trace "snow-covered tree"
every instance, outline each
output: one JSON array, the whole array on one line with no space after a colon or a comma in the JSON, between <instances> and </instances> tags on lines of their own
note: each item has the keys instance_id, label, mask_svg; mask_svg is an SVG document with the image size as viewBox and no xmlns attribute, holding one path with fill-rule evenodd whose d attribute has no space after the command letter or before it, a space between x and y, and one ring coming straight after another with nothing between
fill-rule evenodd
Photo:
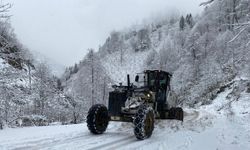
<instances>
[{"instance_id":1,"label":"snow-covered tree","mask_svg":"<svg viewBox=\"0 0 250 150\"><path fill-rule=\"evenodd\" d=\"M183 16L181 16L179 23L180 30L184 30L185 26L185 20Z\"/></svg>"}]
</instances>

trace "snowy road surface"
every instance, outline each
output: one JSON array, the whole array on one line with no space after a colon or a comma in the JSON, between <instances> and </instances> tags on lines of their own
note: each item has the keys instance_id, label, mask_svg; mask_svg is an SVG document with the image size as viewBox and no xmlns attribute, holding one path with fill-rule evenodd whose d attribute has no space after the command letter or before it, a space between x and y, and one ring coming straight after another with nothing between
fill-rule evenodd
<instances>
[{"instance_id":1,"label":"snowy road surface","mask_svg":"<svg viewBox=\"0 0 250 150\"><path fill-rule=\"evenodd\" d=\"M89 133L85 124L61 126L38 127L34 127L14 129L7 129L1 132L0 138L1 140L0 149L14 149L18 150L37 149L101 149L127 149L146 148L146 145L150 146L152 144L156 146L160 146L158 141L162 141L162 137L167 137L166 134L172 135L184 126L178 121L157 121L155 132L151 139L143 141L139 141L134 137L133 132L133 128L132 124L128 123L120 123L112 122L109 127L106 133L102 135L93 135ZM198 113L196 112L185 119L187 119L186 121L190 121L190 120L198 117ZM160 132L165 131L162 133Z\"/></svg>"},{"instance_id":2,"label":"snowy road surface","mask_svg":"<svg viewBox=\"0 0 250 150\"><path fill-rule=\"evenodd\" d=\"M136 140L133 134L133 125L129 123L110 122L107 132L101 135L94 135L90 134L86 126L86 123L75 125L36 127L31 127L11 129L7 129L0 131L0 150L81 150L90 150L101 149L105 150L124 149L135 149L142 150L146 149L173 150L234 150L250 150L250 109L249 94L240 99L236 102L230 104L230 109L223 108L228 105L225 98L230 91L221 94L211 105L203 106L195 110L193 109L185 109L185 118L183 123L175 120L158 120L156 123L154 132L151 138L141 141Z\"/></svg>"}]
</instances>

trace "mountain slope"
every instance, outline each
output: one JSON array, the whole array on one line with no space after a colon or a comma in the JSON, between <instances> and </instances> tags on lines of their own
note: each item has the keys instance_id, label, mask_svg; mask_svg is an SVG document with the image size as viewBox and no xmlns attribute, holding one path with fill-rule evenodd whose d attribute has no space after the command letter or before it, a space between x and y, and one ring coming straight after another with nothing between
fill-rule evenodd
<instances>
[{"instance_id":1,"label":"mountain slope","mask_svg":"<svg viewBox=\"0 0 250 150\"><path fill-rule=\"evenodd\" d=\"M61 76L63 73L66 67L58 63L51 59L40 53L35 51L31 51L33 55L33 56L37 63L47 63L45 64L49 65L50 68L53 75L55 75L59 77L61 77Z\"/></svg>"},{"instance_id":2,"label":"mountain slope","mask_svg":"<svg viewBox=\"0 0 250 150\"><path fill-rule=\"evenodd\" d=\"M250 30L249 26L240 26L248 22L250 13L246 7L250 5L246 0L239 0L234 6L232 1L223 0L221 1L215 1L208 6L200 16L193 17L191 13L183 16L176 16L164 17L160 20L145 24L140 25L135 27L133 26L125 30L111 32L110 35L97 51L86 57L76 65L71 67L64 73L63 83L66 90L67 94L78 96L85 103L86 113L93 103L102 103L107 104L108 98L108 92L112 90L111 85L121 83L126 85L126 77L129 73L133 83L135 74L147 69L157 69L167 71L173 74L171 81L171 88L177 95L180 105L184 106L195 107L197 104L202 105L211 104L220 91L227 83L232 82L236 77L250 79L250 71L249 67L250 61L249 36ZM234 17L226 18L233 10L237 12L237 24L231 24L236 21ZM244 10L245 13L240 13Z\"/></svg>"}]
</instances>

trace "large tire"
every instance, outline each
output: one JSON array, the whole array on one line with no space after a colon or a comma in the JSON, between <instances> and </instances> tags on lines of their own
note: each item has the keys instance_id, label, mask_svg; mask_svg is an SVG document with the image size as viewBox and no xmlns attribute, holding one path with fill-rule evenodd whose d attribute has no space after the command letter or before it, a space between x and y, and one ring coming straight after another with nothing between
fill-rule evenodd
<instances>
[{"instance_id":1,"label":"large tire","mask_svg":"<svg viewBox=\"0 0 250 150\"><path fill-rule=\"evenodd\" d=\"M152 135L154 128L154 110L152 108L145 105L141 105L138 109L137 113L135 114L135 118L133 122L135 127L134 128L134 133L137 139L142 140L143 140L150 137Z\"/></svg>"},{"instance_id":2,"label":"large tire","mask_svg":"<svg viewBox=\"0 0 250 150\"><path fill-rule=\"evenodd\" d=\"M183 121L184 117L184 113L182 108L178 107L176 109L176 119L182 121Z\"/></svg>"},{"instance_id":3,"label":"large tire","mask_svg":"<svg viewBox=\"0 0 250 150\"><path fill-rule=\"evenodd\" d=\"M101 104L97 104L95 105L94 105L89 109L87 117L87 126L91 133L96 134L101 134L106 131L109 121L109 119L107 107Z\"/></svg>"},{"instance_id":4,"label":"large tire","mask_svg":"<svg viewBox=\"0 0 250 150\"><path fill-rule=\"evenodd\" d=\"M171 108L170 107L168 119L174 119L178 120L183 121L184 115L183 109L179 107L173 108L175 107Z\"/></svg>"}]
</instances>

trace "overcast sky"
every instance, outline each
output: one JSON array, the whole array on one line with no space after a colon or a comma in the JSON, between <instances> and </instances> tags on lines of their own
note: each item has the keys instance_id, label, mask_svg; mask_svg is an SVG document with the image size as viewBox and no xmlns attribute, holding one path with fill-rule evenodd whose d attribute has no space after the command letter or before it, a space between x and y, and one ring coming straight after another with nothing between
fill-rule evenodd
<instances>
[{"instance_id":1,"label":"overcast sky","mask_svg":"<svg viewBox=\"0 0 250 150\"><path fill-rule=\"evenodd\" d=\"M109 34L111 30L119 30L134 24L139 23L144 19L161 12L168 12L167 10L177 9L182 13L199 13L203 9L198 6L200 2L205 0L4 0L10 2L14 5L11 10L12 17L11 22L20 41L31 50L34 50L39 52L61 64L67 66L72 65L82 59L86 53L88 48L93 48L97 49L99 45L102 45Z\"/></svg>"}]
</instances>

